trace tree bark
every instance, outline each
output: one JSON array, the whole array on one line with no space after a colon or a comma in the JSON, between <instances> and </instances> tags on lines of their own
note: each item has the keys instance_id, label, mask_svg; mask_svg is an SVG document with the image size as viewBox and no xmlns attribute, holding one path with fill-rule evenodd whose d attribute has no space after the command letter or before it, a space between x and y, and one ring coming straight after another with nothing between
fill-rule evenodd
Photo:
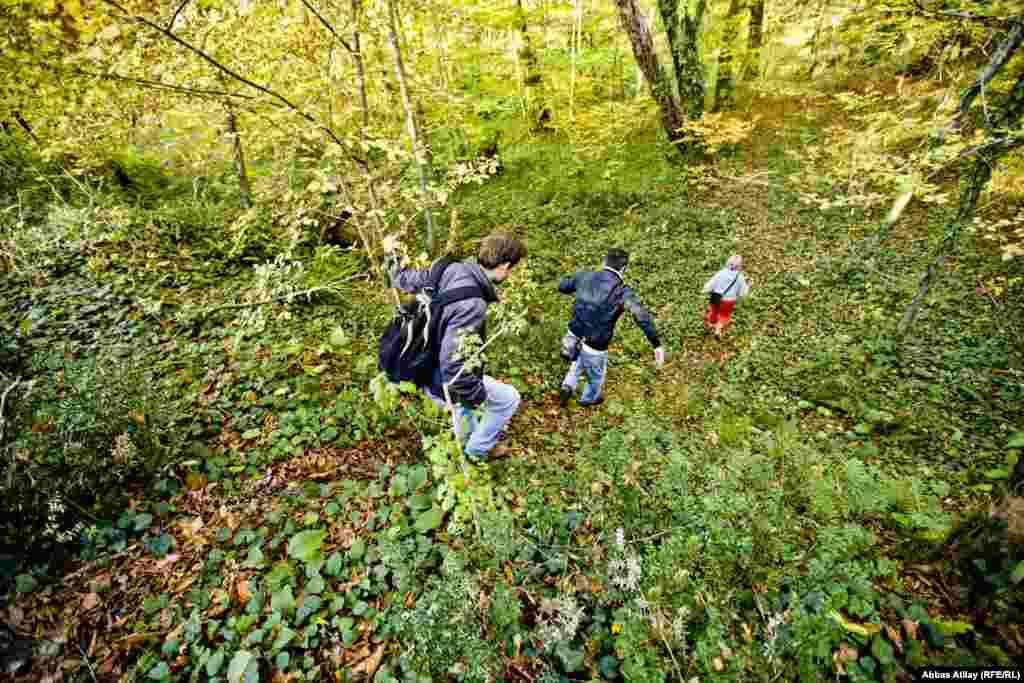
<instances>
[{"instance_id":1,"label":"tree bark","mask_svg":"<svg viewBox=\"0 0 1024 683\"><path fill-rule=\"evenodd\" d=\"M424 204L423 209L426 222L426 249L429 256L434 254L434 227L428 187L429 168L425 156L420 152L415 116L415 111L407 84L398 36L397 19L395 5L396 0L388 0L389 28L389 41L393 51L395 62L395 72L399 85L406 116L406 123L411 140L412 153L416 159L419 170L421 196Z\"/></svg>"},{"instance_id":2,"label":"tree bark","mask_svg":"<svg viewBox=\"0 0 1024 683\"><path fill-rule=\"evenodd\" d=\"M630 39L634 56L650 88L651 94L659 108L661 122L671 142L680 140L680 129L683 124L683 115L677 98L673 90L670 78L661 66L655 52L650 32L635 0L615 0L621 24Z\"/></svg>"},{"instance_id":3,"label":"tree bark","mask_svg":"<svg viewBox=\"0 0 1024 683\"><path fill-rule=\"evenodd\" d=\"M750 0L750 14L748 40L748 54L747 65L744 76L746 80L752 80L759 77L761 69L761 53L763 42L763 29L765 10L765 0Z\"/></svg>"},{"instance_id":4,"label":"tree bark","mask_svg":"<svg viewBox=\"0 0 1024 683\"><path fill-rule=\"evenodd\" d=\"M734 53L744 10L746 9L746 0L730 0L729 8L723 33L721 50L719 54L718 65L718 73L715 85L714 110L718 111L729 108L735 103Z\"/></svg>"},{"instance_id":5,"label":"tree bark","mask_svg":"<svg viewBox=\"0 0 1024 683\"><path fill-rule=\"evenodd\" d=\"M240 134L237 125L237 120L233 105L230 100L226 100L225 105L227 109L227 128L232 140L234 155L234 160L239 183L240 204L242 209L249 209L252 205L251 191Z\"/></svg>"},{"instance_id":6,"label":"tree bark","mask_svg":"<svg viewBox=\"0 0 1024 683\"><path fill-rule=\"evenodd\" d=\"M684 101L687 115L690 119L700 118L704 110L705 89L703 64L699 52L698 38L707 0L698 0L694 11L690 12L687 0L659 0L658 5L665 27L669 43L680 98Z\"/></svg>"}]
</instances>

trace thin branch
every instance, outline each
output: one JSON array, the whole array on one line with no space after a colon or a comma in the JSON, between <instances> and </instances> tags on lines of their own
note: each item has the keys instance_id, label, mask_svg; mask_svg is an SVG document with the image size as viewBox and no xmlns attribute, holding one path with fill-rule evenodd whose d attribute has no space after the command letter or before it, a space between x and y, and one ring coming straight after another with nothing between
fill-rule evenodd
<instances>
[{"instance_id":1,"label":"thin branch","mask_svg":"<svg viewBox=\"0 0 1024 683\"><path fill-rule=\"evenodd\" d=\"M131 14L128 10L114 0L101 0L105 3L121 11L124 15L124 19L138 22L155 30L186 49L194 53L220 71L245 84L281 102L298 115L321 129L335 142L340 146L344 145L332 129L318 122L309 114L282 95L239 74L216 60L200 49L182 39L172 32L143 17Z\"/></svg>"},{"instance_id":2,"label":"thin branch","mask_svg":"<svg viewBox=\"0 0 1024 683\"><path fill-rule=\"evenodd\" d=\"M301 0L304 6L312 12L323 25L345 48L350 54L354 52L353 48L345 40L326 20L311 4L308 0Z\"/></svg>"},{"instance_id":3,"label":"thin branch","mask_svg":"<svg viewBox=\"0 0 1024 683\"><path fill-rule=\"evenodd\" d=\"M1011 25L1024 23L1024 16L997 17L977 14L978 13L953 10L931 10L925 7L920 0L913 0L912 5L918 14L927 18L942 20L952 20L957 19L977 22L985 25L999 27L1006 27Z\"/></svg>"},{"instance_id":4,"label":"thin branch","mask_svg":"<svg viewBox=\"0 0 1024 683\"><path fill-rule=\"evenodd\" d=\"M308 297L318 292L331 290L338 285L355 280L363 276L362 272L357 274L337 279L324 284L301 291L284 295L263 301L221 305L201 312L201 315L206 316L219 311L223 310L247 308L278 303L284 301L291 301L297 298L305 296Z\"/></svg>"},{"instance_id":5,"label":"thin branch","mask_svg":"<svg viewBox=\"0 0 1024 683\"><path fill-rule=\"evenodd\" d=\"M957 130L962 124L962 119L967 113L975 98L982 93L985 86L1006 64L1024 40L1024 17L1019 17L1008 37L996 50L988 64L975 81L962 95L957 113L954 117L951 127Z\"/></svg>"},{"instance_id":6,"label":"thin branch","mask_svg":"<svg viewBox=\"0 0 1024 683\"><path fill-rule=\"evenodd\" d=\"M221 98L226 97L254 101L260 99L253 96L223 91L192 88L164 82L122 75L115 73L101 73L75 68L70 71L78 75L128 82L160 89L165 89L184 94L195 95L201 97ZM282 105L275 103L270 104L280 107Z\"/></svg>"},{"instance_id":7,"label":"thin branch","mask_svg":"<svg viewBox=\"0 0 1024 683\"><path fill-rule=\"evenodd\" d=\"M184 8L190 0L183 0L173 14L167 25L167 31L173 30L174 25L179 15Z\"/></svg>"}]
</instances>

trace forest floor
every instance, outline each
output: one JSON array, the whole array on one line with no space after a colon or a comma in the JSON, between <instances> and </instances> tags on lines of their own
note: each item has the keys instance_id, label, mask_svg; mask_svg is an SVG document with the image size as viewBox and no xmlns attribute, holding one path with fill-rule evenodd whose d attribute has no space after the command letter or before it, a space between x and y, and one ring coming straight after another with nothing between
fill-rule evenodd
<instances>
[{"instance_id":1,"label":"forest floor","mask_svg":"<svg viewBox=\"0 0 1024 683\"><path fill-rule=\"evenodd\" d=\"M882 247L860 259L851 256L882 216L803 205L785 181L798 164L788 153L837 122L826 101L763 98L749 106L760 119L750 141L697 171L670 162L651 134L584 156L566 143L534 137L504 151L502 175L452 198L460 229L446 238L460 250L495 228L526 236L531 257L504 290L530 285L529 326L521 336L499 340L488 356L488 373L517 386L525 399L504 440L510 456L473 469L468 489L445 441L445 420L410 393L374 401L366 385L376 373L375 341L392 312L387 293L367 280L355 280L344 297L270 306L264 328L253 331L231 310L197 323L180 315L186 302L232 303L254 278L249 268L202 279L201 254L191 263L179 250L98 270L83 264L26 288L7 282L9 301L27 300L51 321L34 334L82 345L68 354L81 359L106 344L134 346L133 364L155 372L188 451L151 486L133 488L128 509L98 526L62 576L39 571L0 613L38 646L31 673L17 680L243 680L257 670L269 680L436 680L445 674L470 679L485 669L508 680L691 680L797 680L841 673L857 680L901 680L922 663L1009 664L1024 657L1018 548L988 524L993 504L1020 517L1012 499L999 503L1024 405L1020 268L973 239L952 259L909 336L898 343L890 337L952 209L912 203ZM627 279L653 314L670 358L660 371L639 329L624 317L611 351L605 404L597 409L558 406L557 389L565 368L557 353L572 302L556 290L559 276L596 265L612 245L631 252ZM702 286L732 252L743 254L752 290L721 340L704 333ZM125 308L101 308L106 286L125 298ZM100 243L89 258L127 252L122 245ZM142 292L158 292L163 308L145 307ZM633 582L621 575L630 560L643 569ZM433 605L451 619L438 630Z\"/></svg>"}]
</instances>

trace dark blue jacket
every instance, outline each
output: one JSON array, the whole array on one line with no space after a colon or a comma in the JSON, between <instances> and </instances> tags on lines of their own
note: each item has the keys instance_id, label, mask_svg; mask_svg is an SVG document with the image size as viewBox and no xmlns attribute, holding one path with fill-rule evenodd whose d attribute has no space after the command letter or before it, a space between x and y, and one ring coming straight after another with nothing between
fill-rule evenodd
<instances>
[{"instance_id":1,"label":"dark blue jacket","mask_svg":"<svg viewBox=\"0 0 1024 683\"><path fill-rule=\"evenodd\" d=\"M611 342L617 321L624 311L628 310L654 348L659 348L661 344L651 316L641 304L633 291L625 285L620 274L608 267L600 271L582 271L562 279L559 286L561 292L567 294L575 293L576 297L569 329L576 336L582 338L587 345L597 350L606 350Z\"/></svg>"}]
</instances>

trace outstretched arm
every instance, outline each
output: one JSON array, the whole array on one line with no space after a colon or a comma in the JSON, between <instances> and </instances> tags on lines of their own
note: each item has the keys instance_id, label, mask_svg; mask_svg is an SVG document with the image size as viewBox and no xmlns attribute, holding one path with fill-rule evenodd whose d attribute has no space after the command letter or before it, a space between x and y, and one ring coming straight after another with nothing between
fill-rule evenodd
<instances>
[{"instance_id":1,"label":"outstretched arm","mask_svg":"<svg viewBox=\"0 0 1024 683\"><path fill-rule=\"evenodd\" d=\"M388 275L392 287L411 293L416 293L428 285L430 278L430 269L422 270L406 268L402 266L401 259L396 255L390 255L385 259L384 267Z\"/></svg>"},{"instance_id":2,"label":"outstretched arm","mask_svg":"<svg viewBox=\"0 0 1024 683\"><path fill-rule=\"evenodd\" d=\"M655 327L653 319L649 312L645 309L634 292L630 289L626 288L624 294L623 305L643 331L646 337L653 347L657 349L661 347L661 342Z\"/></svg>"}]
</instances>

